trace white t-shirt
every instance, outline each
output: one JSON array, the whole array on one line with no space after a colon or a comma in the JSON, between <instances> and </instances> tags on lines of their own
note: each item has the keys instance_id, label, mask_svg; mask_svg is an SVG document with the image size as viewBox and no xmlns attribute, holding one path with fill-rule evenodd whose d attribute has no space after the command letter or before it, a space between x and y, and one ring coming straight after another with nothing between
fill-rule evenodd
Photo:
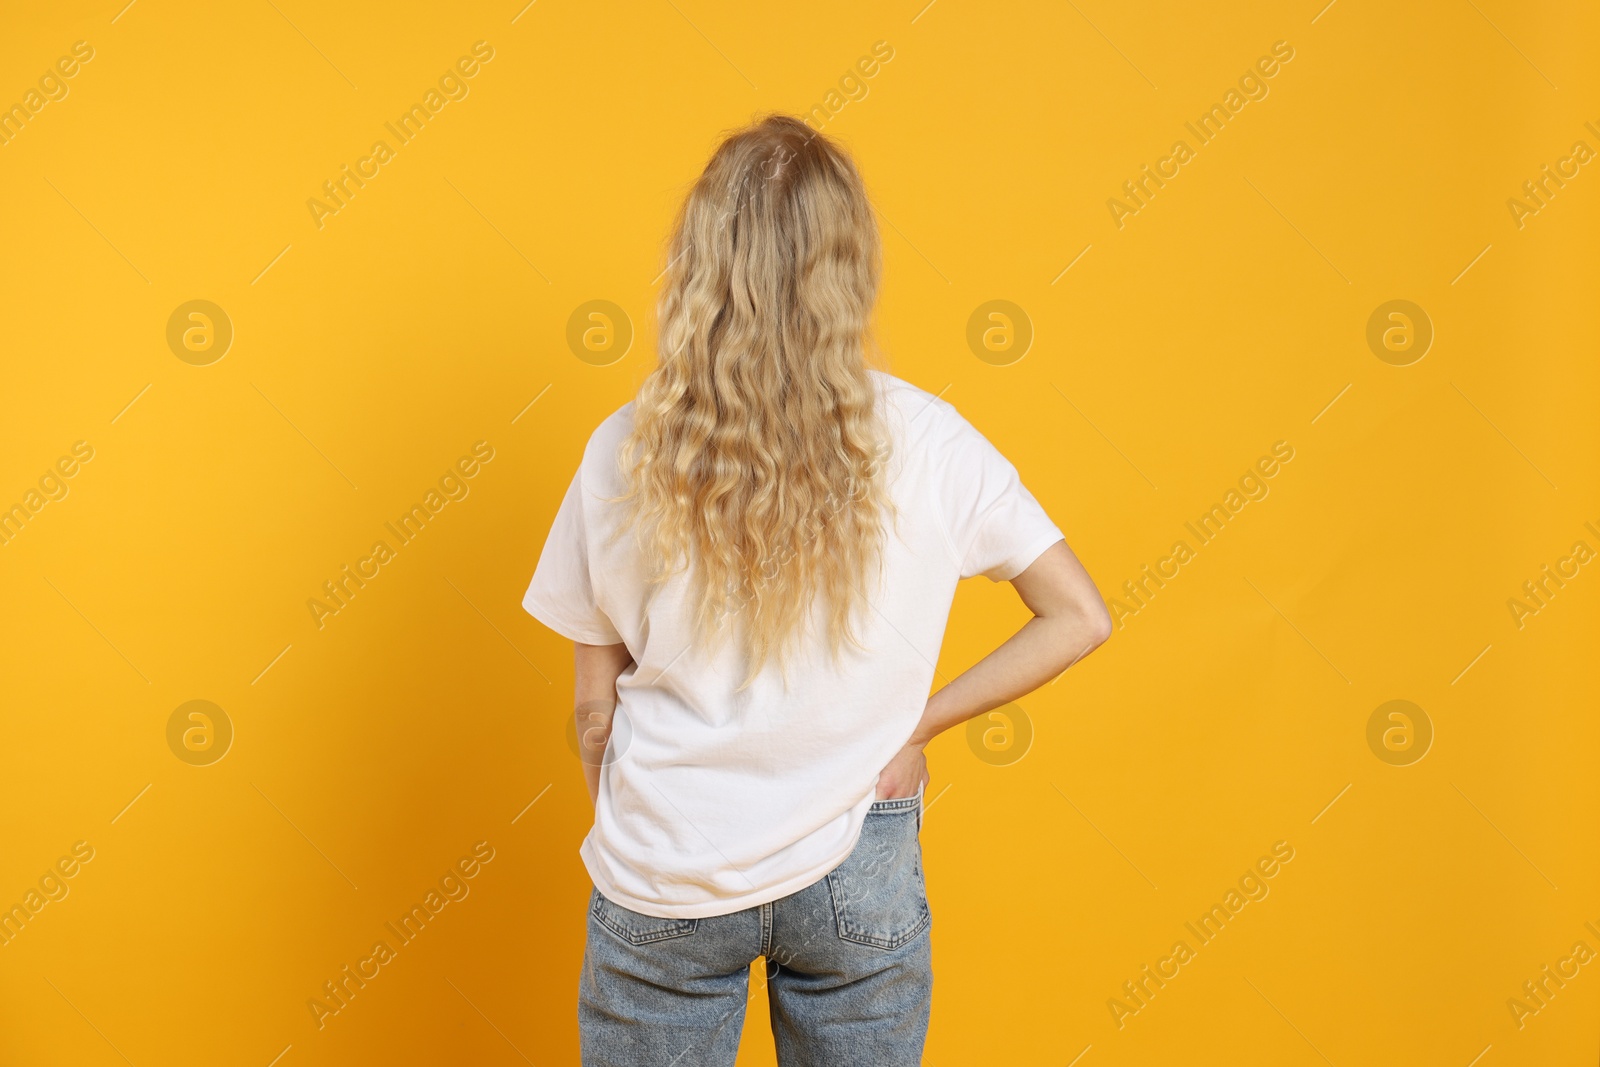
<instances>
[{"instance_id":1,"label":"white t-shirt","mask_svg":"<svg viewBox=\"0 0 1600 1067\"><path fill-rule=\"evenodd\" d=\"M957 581L980 574L998 582L1015 577L1064 535L1020 481L1016 469L948 403L898 378L873 370L893 439L886 475L900 521L886 525L883 576L855 630L870 652L845 649L836 667L828 652L820 596L813 612L814 632L792 655L787 693L773 663L742 693L743 659L733 639L714 657L704 654L690 623L685 574L674 576L646 606L645 565L631 532L607 544L622 508L599 499L624 491L616 450L631 427L633 403L626 404L597 427L554 521L522 606L565 638L589 644L625 643L635 663L617 681L618 710L601 778L594 824L579 852L597 889L617 905L665 918L699 918L737 911L786 897L823 877L850 854L875 795L876 776L909 738L925 708Z\"/></svg>"}]
</instances>

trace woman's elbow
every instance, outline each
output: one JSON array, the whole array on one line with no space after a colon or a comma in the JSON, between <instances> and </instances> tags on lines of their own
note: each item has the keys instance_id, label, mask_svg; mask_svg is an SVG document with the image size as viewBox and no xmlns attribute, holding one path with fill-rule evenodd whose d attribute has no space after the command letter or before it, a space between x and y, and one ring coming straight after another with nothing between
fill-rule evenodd
<instances>
[{"instance_id":1,"label":"woman's elbow","mask_svg":"<svg viewBox=\"0 0 1600 1067\"><path fill-rule=\"evenodd\" d=\"M1085 634L1088 644L1084 654L1104 644L1113 633L1113 620L1102 599L1096 595L1084 602L1080 607L1084 622Z\"/></svg>"}]
</instances>

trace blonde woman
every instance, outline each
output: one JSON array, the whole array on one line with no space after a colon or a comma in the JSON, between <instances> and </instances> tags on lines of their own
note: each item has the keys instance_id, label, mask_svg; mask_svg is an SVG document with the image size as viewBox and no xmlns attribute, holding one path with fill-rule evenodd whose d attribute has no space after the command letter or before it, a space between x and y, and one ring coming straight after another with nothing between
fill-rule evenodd
<instances>
[{"instance_id":1,"label":"blonde woman","mask_svg":"<svg viewBox=\"0 0 1600 1067\"><path fill-rule=\"evenodd\" d=\"M855 165L839 146L792 117L772 116L725 138L688 195L674 228L659 311L659 361L636 395L595 430L555 518L523 603L528 612L575 643L576 731L596 820L579 851L593 883L579 996L581 1061L588 1066L733 1065L742 1029L751 962L763 957L780 1064L919 1065L931 1007L930 921L919 848L927 745L936 735L1047 683L1107 638L1111 622L1096 587L1011 464L948 403L867 364L881 259L873 213ZM978 575L1012 584L1034 617L978 664L928 696L957 581Z\"/></svg>"}]
</instances>

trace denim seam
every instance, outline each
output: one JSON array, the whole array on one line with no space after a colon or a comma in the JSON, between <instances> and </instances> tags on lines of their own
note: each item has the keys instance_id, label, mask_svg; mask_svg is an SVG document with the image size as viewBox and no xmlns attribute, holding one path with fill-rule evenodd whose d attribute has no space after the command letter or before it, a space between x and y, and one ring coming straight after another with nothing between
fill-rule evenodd
<instances>
[{"instance_id":1,"label":"denim seam","mask_svg":"<svg viewBox=\"0 0 1600 1067\"><path fill-rule=\"evenodd\" d=\"M607 903L603 897L597 893L593 911L595 918L612 933L629 944L637 946L689 935L697 929L699 919L675 920L665 920L671 924L660 930L648 933L642 933L628 929L608 916L604 910Z\"/></svg>"}]
</instances>

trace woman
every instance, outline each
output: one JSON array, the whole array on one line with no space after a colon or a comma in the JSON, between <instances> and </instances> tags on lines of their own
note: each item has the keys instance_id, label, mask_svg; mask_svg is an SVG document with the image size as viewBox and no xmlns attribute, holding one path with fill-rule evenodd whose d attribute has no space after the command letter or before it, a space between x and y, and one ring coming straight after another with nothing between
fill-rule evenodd
<instances>
[{"instance_id":1,"label":"woman","mask_svg":"<svg viewBox=\"0 0 1600 1067\"><path fill-rule=\"evenodd\" d=\"M579 850L594 884L578 1003L583 1063L620 1066L734 1063L752 961L765 957L775 1042L781 1064L920 1064L933 981L919 844L927 744L943 731L1022 696L1056 676L1108 637L1111 622L1095 586L1010 463L948 403L866 364L879 272L878 233L861 179L846 152L796 119L775 115L724 139L688 196L675 226L659 314L659 363L631 401L596 429L554 521L523 606L575 644L576 730L596 822ZM978 575L1011 582L1035 617L981 662L928 697L957 580Z\"/></svg>"}]
</instances>

